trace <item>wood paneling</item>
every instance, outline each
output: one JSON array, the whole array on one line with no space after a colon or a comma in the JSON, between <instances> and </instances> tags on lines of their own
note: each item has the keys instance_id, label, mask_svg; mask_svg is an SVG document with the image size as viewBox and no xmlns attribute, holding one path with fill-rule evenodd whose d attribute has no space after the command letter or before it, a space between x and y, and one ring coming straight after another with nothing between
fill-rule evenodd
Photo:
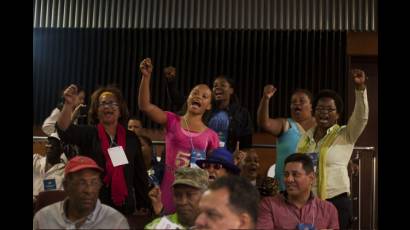
<instances>
[{"instance_id":1,"label":"wood paneling","mask_svg":"<svg viewBox=\"0 0 410 230\"><path fill-rule=\"evenodd\" d=\"M346 46L347 50L347 54L352 56L356 56L360 55L365 56L377 56L378 54L378 33L376 32L348 32L347 35L347 42Z\"/></svg>"}]
</instances>

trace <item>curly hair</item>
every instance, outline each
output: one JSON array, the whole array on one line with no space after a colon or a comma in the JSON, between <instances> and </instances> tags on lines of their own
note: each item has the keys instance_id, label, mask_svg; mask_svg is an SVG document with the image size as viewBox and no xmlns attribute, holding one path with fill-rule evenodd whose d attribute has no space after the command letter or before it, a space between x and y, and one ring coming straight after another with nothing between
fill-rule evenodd
<instances>
[{"instance_id":1,"label":"curly hair","mask_svg":"<svg viewBox=\"0 0 410 230\"><path fill-rule=\"evenodd\" d=\"M123 98L121 91L117 87L113 86L108 86L104 87L101 87L94 91L91 96L91 101L89 110L88 114L88 118L89 124L95 125L99 123L98 114L99 96L104 92L109 92L113 94L117 100L118 105L119 103L120 115L118 121L120 124L125 125L128 121L129 112L126 104Z\"/></svg>"}]
</instances>

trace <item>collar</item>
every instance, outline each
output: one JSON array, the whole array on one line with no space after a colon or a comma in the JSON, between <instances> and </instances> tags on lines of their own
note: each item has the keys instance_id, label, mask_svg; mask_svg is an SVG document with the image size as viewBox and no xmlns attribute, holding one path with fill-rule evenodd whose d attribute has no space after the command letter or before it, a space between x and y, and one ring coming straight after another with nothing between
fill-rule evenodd
<instances>
[{"instance_id":1,"label":"collar","mask_svg":"<svg viewBox=\"0 0 410 230\"><path fill-rule=\"evenodd\" d=\"M309 129L306 133L307 136L312 139L314 136L315 130L317 129L317 125ZM333 131L336 127L337 129L338 124L334 124L334 125L327 129L326 134L326 135Z\"/></svg>"},{"instance_id":2,"label":"collar","mask_svg":"<svg viewBox=\"0 0 410 230\"><path fill-rule=\"evenodd\" d=\"M283 199L287 204L294 205L294 204L290 202L288 198L288 194L286 190L282 191L280 193ZM310 191L309 197L306 203L306 204L312 202L315 197L312 191Z\"/></svg>"},{"instance_id":3,"label":"collar","mask_svg":"<svg viewBox=\"0 0 410 230\"><path fill-rule=\"evenodd\" d=\"M85 225L89 223L95 222L97 217L97 213L101 210L102 206L100 201L98 198L94 209L88 216L87 215L85 222L82 224ZM78 222L82 220L75 221L74 222L68 219L66 213L66 206L69 199L68 197L62 201L60 207L59 211L65 222L70 224L74 224L74 225Z\"/></svg>"}]
</instances>

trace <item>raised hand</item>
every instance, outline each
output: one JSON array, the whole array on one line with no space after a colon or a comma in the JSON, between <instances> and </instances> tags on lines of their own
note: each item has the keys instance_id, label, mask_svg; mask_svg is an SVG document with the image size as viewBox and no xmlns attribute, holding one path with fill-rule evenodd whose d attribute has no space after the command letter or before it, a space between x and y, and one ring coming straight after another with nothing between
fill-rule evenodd
<instances>
[{"instance_id":1,"label":"raised hand","mask_svg":"<svg viewBox=\"0 0 410 230\"><path fill-rule=\"evenodd\" d=\"M163 69L165 70L163 71L166 79L171 80L173 80L176 76L176 68L172 66L169 66Z\"/></svg>"},{"instance_id":2,"label":"raised hand","mask_svg":"<svg viewBox=\"0 0 410 230\"><path fill-rule=\"evenodd\" d=\"M366 83L367 78L364 71L359 69L353 69L351 72L354 82L356 89L362 90L366 88L365 81Z\"/></svg>"},{"instance_id":3,"label":"raised hand","mask_svg":"<svg viewBox=\"0 0 410 230\"><path fill-rule=\"evenodd\" d=\"M65 89L63 94L64 98L64 104L72 106L75 106L75 103L78 99L78 89L76 85L72 84L70 86Z\"/></svg>"},{"instance_id":4,"label":"raised hand","mask_svg":"<svg viewBox=\"0 0 410 230\"><path fill-rule=\"evenodd\" d=\"M277 90L274 86L275 85L266 85L264 88L263 96L267 98L268 99L269 99L274 95Z\"/></svg>"},{"instance_id":5,"label":"raised hand","mask_svg":"<svg viewBox=\"0 0 410 230\"><path fill-rule=\"evenodd\" d=\"M140 70L142 74L143 77L149 77L151 76L153 67L152 62L150 58L145 58L140 64Z\"/></svg>"},{"instance_id":6,"label":"raised hand","mask_svg":"<svg viewBox=\"0 0 410 230\"><path fill-rule=\"evenodd\" d=\"M237 141L236 148L233 154L234 162L235 165L239 167L241 163L242 163L246 156L246 152L241 151L239 147L240 147L240 143L241 142Z\"/></svg>"},{"instance_id":7,"label":"raised hand","mask_svg":"<svg viewBox=\"0 0 410 230\"><path fill-rule=\"evenodd\" d=\"M159 187L158 186L154 186L149 192L148 195L151 201L155 214L159 215L163 207L163 204L161 198L161 191Z\"/></svg>"},{"instance_id":8,"label":"raised hand","mask_svg":"<svg viewBox=\"0 0 410 230\"><path fill-rule=\"evenodd\" d=\"M78 118L80 114L81 108L85 107L87 106L83 104L79 104L74 110L72 114L72 118L70 119L74 120Z\"/></svg>"}]
</instances>

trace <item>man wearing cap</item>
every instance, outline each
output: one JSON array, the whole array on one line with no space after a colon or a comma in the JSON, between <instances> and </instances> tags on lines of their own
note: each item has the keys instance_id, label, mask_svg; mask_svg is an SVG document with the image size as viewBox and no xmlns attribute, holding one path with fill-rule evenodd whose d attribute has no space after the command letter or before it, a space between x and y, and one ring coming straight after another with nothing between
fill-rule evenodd
<instances>
[{"instance_id":1,"label":"man wearing cap","mask_svg":"<svg viewBox=\"0 0 410 230\"><path fill-rule=\"evenodd\" d=\"M240 170L234 163L233 155L227 149L223 148L217 148L204 160L197 160L196 163L199 167L208 171L209 177L209 182L211 182L220 177L230 175L239 175L240 171Z\"/></svg>"},{"instance_id":2,"label":"man wearing cap","mask_svg":"<svg viewBox=\"0 0 410 230\"><path fill-rule=\"evenodd\" d=\"M176 208L176 213L152 220L152 222L145 226L145 229L186 229L192 227L197 216L198 216L199 212L198 204L202 194L208 188L208 174L206 171L199 168L179 168L175 174L175 180L172 186L173 188L173 197Z\"/></svg>"},{"instance_id":3,"label":"man wearing cap","mask_svg":"<svg viewBox=\"0 0 410 230\"><path fill-rule=\"evenodd\" d=\"M101 203L98 198L101 185L100 173L104 170L98 166L95 161L90 158L82 156L77 156L68 161L65 169L63 185L68 197L64 200L45 207L37 212L33 221L33 229L121 229L130 229L127 220L121 213L110 207Z\"/></svg>"},{"instance_id":4,"label":"man wearing cap","mask_svg":"<svg viewBox=\"0 0 410 230\"><path fill-rule=\"evenodd\" d=\"M62 190L62 183L64 176L64 170L67 159L63 151L62 146L58 137L56 134L53 134L47 138L46 151L45 157L39 154L33 154L33 201L35 201L37 196L41 191L54 190Z\"/></svg>"}]
</instances>

